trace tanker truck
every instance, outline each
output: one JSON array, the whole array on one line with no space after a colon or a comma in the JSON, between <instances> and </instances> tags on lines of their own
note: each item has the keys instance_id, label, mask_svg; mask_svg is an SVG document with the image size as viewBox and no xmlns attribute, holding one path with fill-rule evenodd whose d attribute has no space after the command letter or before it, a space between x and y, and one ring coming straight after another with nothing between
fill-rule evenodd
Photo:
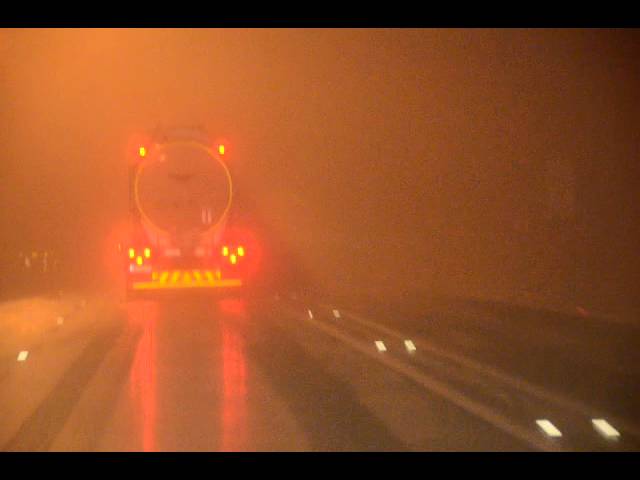
<instances>
[{"instance_id":1,"label":"tanker truck","mask_svg":"<svg viewBox=\"0 0 640 480\"><path fill-rule=\"evenodd\" d=\"M237 222L233 207L235 191L230 168L225 162L225 144L211 140L203 129L193 128L157 129L130 151L129 174L129 241L121 245L126 281L125 294L129 298L139 293L160 290L195 289L241 289L246 287L257 266L257 243L249 231Z\"/></svg>"}]
</instances>

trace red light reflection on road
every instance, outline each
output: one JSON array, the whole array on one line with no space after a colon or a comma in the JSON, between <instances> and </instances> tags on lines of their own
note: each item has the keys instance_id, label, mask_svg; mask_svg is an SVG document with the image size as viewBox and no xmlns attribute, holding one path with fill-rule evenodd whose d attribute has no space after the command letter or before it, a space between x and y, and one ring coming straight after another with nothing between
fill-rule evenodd
<instances>
[{"instance_id":1,"label":"red light reflection on road","mask_svg":"<svg viewBox=\"0 0 640 480\"><path fill-rule=\"evenodd\" d=\"M238 318L246 318L246 308L245 303L242 299L227 298L219 301L219 306L220 310L223 314L232 316Z\"/></svg>"},{"instance_id":2,"label":"red light reflection on road","mask_svg":"<svg viewBox=\"0 0 640 480\"><path fill-rule=\"evenodd\" d=\"M156 413L156 373L155 364L156 360L155 339L155 331L158 315L158 305L152 302L130 302L127 306L128 321L142 329L142 334L138 342L135 355L130 373L131 396L136 409L140 414L142 437L142 449L146 452L156 450L155 439Z\"/></svg>"},{"instance_id":3,"label":"red light reflection on road","mask_svg":"<svg viewBox=\"0 0 640 480\"><path fill-rule=\"evenodd\" d=\"M244 347L244 340L242 334L232 322L226 322L224 317L221 322L222 330L223 397L222 402L222 437L220 450L225 451L243 450L246 446L247 420L246 398L247 394L247 380L246 361ZM228 320L247 318L245 304L242 300L224 299L219 302L220 311L226 317L233 317Z\"/></svg>"}]
</instances>

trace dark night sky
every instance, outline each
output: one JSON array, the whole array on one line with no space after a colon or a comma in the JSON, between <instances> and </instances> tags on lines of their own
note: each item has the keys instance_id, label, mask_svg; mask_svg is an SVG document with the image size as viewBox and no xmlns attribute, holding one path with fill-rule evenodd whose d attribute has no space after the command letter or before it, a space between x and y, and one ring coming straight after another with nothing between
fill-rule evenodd
<instances>
[{"instance_id":1,"label":"dark night sky","mask_svg":"<svg viewBox=\"0 0 640 480\"><path fill-rule=\"evenodd\" d=\"M319 283L348 289L387 292L434 289L489 296L517 297L528 291L549 299L574 295L567 290L576 286L617 303L635 298L631 284L638 279L637 243L638 117L640 68L637 31L575 30L205 30L0 30L0 141L1 225L5 251L46 243L87 256L102 248L110 230L126 210L126 167L123 155L131 136L160 124L199 124L228 139L240 186L252 194L274 237L285 242ZM608 288L583 278L607 278Z\"/></svg>"}]
</instances>

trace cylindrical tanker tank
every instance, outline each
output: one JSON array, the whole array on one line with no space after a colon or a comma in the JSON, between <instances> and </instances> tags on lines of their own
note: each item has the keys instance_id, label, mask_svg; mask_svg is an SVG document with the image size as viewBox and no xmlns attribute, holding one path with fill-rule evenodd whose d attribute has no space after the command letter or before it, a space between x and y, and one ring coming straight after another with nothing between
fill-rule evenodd
<instances>
[{"instance_id":1,"label":"cylindrical tanker tank","mask_svg":"<svg viewBox=\"0 0 640 480\"><path fill-rule=\"evenodd\" d=\"M203 143L196 140L178 139L156 144L140 152L140 162L136 170L133 181L133 190L135 206L139 213L141 224L153 246L180 249L185 255L199 247L214 245L223 232L232 201L233 193L232 180L228 169L218 154Z\"/></svg>"}]
</instances>

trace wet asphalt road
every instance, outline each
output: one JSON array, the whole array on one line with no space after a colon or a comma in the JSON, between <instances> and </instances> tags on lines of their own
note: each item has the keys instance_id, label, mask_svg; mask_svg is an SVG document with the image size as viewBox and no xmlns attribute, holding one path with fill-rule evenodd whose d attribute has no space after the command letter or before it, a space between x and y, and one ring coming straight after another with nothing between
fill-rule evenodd
<instances>
[{"instance_id":1,"label":"wet asphalt road","mask_svg":"<svg viewBox=\"0 0 640 480\"><path fill-rule=\"evenodd\" d=\"M6 333L0 341L0 444L5 451L280 451L284 450L321 451L533 451L638 451L640 444L638 411L640 330L636 326L469 302L427 304L411 301L399 304L367 303L283 292L266 296L188 296L120 302L105 296L72 296L63 300L25 300L0 308L0 326ZM536 423L547 419L563 436L552 438ZM607 436L602 423L592 420L604 419L619 435ZM20 352L28 353L18 362Z\"/></svg>"}]
</instances>

